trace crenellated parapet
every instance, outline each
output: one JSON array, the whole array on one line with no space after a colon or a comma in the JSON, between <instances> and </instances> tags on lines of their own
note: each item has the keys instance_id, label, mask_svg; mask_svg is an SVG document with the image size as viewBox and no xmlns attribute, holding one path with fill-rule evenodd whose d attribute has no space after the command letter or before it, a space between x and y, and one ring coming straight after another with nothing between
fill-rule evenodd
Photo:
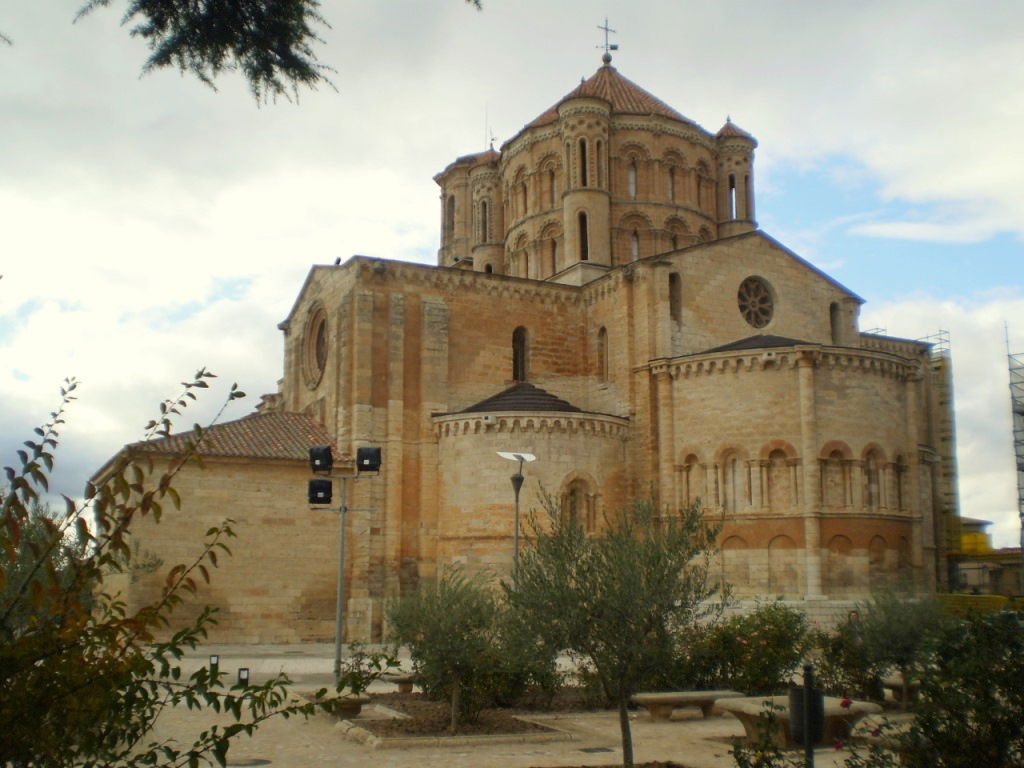
<instances>
[{"instance_id":1,"label":"crenellated parapet","mask_svg":"<svg viewBox=\"0 0 1024 768\"><path fill-rule=\"evenodd\" d=\"M554 433L584 437L603 438L624 441L629 437L629 419L601 414L563 414L518 412L490 413L457 414L434 417L435 433L439 439L471 435L511 433Z\"/></svg>"},{"instance_id":2,"label":"crenellated parapet","mask_svg":"<svg viewBox=\"0 0 1024 768\"><path fill-rule=\"evenodd\" d=\"M673 379L697 377L717 374L786 369L794 369L803 363L818 368L851 373L871 374L902 381L914 381L920 377L920 363L888 352L810 345L800 345L789 348L721 352L652 361L637 370L649 369L652 375L670 375Z\"/></svg>"}]
</instances>

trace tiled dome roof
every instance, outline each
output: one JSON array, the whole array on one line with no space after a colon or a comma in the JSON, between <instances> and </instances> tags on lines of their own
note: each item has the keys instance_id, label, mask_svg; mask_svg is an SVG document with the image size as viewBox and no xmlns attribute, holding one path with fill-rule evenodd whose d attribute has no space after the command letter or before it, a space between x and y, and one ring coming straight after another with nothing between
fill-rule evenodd
<instances>
[{"instance_id":1,"label":"tiled dome roof","mask_svg":"<svg viewBox=\"0 0 1024 768\"><path fill-rule=\"evenodd\" d=\"M609 103L613 114L661 115L682 122L693 123L669 106L619 73L614 67L607 65L600 67L592 77L584 81L557 103L529 123L526 127L540 126L555 121L558 116L558 105L567 100L580 97L592 97L601 99Z\"/></svg>"}]
</instances>

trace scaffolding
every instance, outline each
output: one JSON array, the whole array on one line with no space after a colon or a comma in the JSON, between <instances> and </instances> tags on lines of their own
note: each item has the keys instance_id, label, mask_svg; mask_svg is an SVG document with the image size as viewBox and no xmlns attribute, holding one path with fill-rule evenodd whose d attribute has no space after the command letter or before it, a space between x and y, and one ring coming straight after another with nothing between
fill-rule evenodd
<instances>
[{"instance_id":1,"label":"scaffolding","mask_svg":"<svg viewBox=\"0 0 1024 768\"><path fill-rule=\"evenodd\" d=\"M931 345L931 355L932 359L940 357L948 358L950 354L950 333L948 329L939 329L934 333L918 339L917 340Z\"/></svg>"},{"instance_id":2,"label":"scaffolding","mask_svg":"<svg viewBox=\"0 0 1024 768\"><path fill-rule=\"evenodd\" d=\"M1024 558L1024 353L1014 354L1009 353L1009 341L1007 336L1007 350L1009 369L1009 382L1011 398L1012 426L1012 431L1016 465L1017 495L1018 511L1021 523L1020 545L1022 558ZM1024 594L1024 568L1022 568L1021 580L1021 593Z\"/></svg>"},{"instance_id":3,"label":"scaffolding","mask_svg":"<svg viewBox=\"0 0 1024 768\"><path fill-rule=\"evenodd\" d=\"M963 530L959 511L957 458L955 453L956 437L950 335L949 329L940 329L931 334L915 340L929 345L930 391L935 414L934 427L934 444L939 460L937 482L935 488L938 513L934 531L939 551L939 568L938 581L940 588L956 583L955 575L956 565L949 555L961 552Z\"/></svg>"}]
</instances>

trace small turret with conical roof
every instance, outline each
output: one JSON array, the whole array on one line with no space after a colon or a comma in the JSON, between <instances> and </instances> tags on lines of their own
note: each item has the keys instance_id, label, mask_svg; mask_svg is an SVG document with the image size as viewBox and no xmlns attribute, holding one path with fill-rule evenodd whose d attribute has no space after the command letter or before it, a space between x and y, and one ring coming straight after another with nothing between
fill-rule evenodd
<instances>
[{"instance_id":1,"label":"small turret with conical roof","mask_svg":"<svg viewBox=\"0 0 1024 768\"><path fill-rule=\"evenodd\" d=\"M736 125L728 118L715 137L718 150L718 208L720 215L718 230L720 238L752 231L757 226L754 214L753 171L753 156L757 143L753 136Z\"/></svg>"}]
</instances>

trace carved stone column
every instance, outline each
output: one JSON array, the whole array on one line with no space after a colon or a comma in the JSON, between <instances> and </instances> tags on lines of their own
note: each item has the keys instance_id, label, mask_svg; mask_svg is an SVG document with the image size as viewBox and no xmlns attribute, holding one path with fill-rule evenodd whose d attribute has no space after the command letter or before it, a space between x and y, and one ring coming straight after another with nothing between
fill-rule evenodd
<instances>
[{"instance_id":1,"label":"carved stone column","mask_svg":"<svg viewBox=\"0 0 1024 768\"><path fill-rule=\"evenodd\" d=\"M815 370L819 354L817 350L805 350L801 351L797 367L801 429L801 454L805 457L817 456L818 435L815 402ZM820 507L816 504L812 494L805 493L802 508L804 524L805 584L805 599L823 599L820 538ZM808 460L802 463L802 488L814 488L818 485L817 462Z\"/></svg>"},{"instance_id":2,"label":"carved stone column","mask_svg":"<svg viewBox=\"0 0 1024 768\"><path fill-rule=\"evenodd\" d=\"M657 424L658 466L658 477L659 483L658 504L662 509L675 498L673 470L675 450L674 443L674 419L672 399L672 382L670 369L666 364L652 370L656 380L658 426Z\"/></svg>"}]
</instances>

